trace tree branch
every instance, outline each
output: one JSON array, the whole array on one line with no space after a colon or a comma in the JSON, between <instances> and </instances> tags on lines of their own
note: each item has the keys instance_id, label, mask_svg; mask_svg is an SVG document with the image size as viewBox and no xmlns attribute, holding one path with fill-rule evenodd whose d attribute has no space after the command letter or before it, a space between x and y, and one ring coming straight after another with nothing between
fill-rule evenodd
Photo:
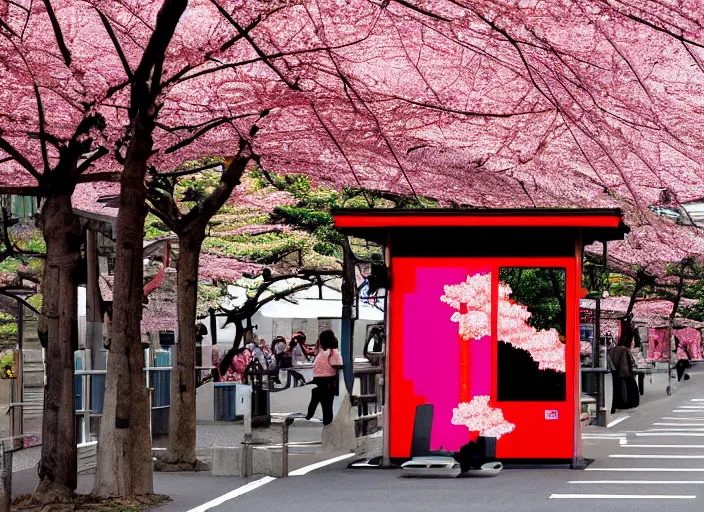
<instances>
[{"instance_id":1,"label":"tree branch","mask_svg":"<svg viewBox=\"0 0 704 512\"><path fill-rule=\"evenodd\" d=\"M214 191L209 194L201 205L195 207L188 214L184 216L184 222L188 225L194 224L205 233L205 228L210 220L220 209L225 203L230 196L235 187L239 184L243 173L252 156L251 148L244 138L240 138L240 145L237 155L233 158L227 161L219 182Z\"/></svg>"},{"instance_id":2,"label":"tree branch","mask_svg":"<svg viewBox=\"0 0 704 512\"><path fill-rule=\"evenodd\" d=\"M2 130L0 130L0 148L10 155L14 161L27 170L37 181L41 180L42 176L30 162L4 138L2 136Z\"/></svg>"},{"instance_id":3,"label":"tree branch","mask_svg":"<svg viewBox=\"0 0 704 512\"><path fill-rule=\"evenodd\" d=\"M241 36L245 38L263 61L288 87L294 90L301 90L297 83L289 81L277 67L270 61L268 57L254 41L250 35L245 30L219 3L217 0L211 0L211 1L225 18L235 27Z\"/></svg>"},{"instance_id":4,"label":"tree branch","mask_svg":"<svg viewBox=\"0 0 704 512\"><path fill-rule=\"evenodd\" d=\"M77 168L75 174L80 175L85 171L96 161L110 152L104 147L100 145L95 152L84 160ZM116 173L99 173L103 176L108 177L116 176ZM108 181L113 181L109 179Z\"/></svg>"},{"instance_id":5,"label":"tree branch","mask_svg":"<svg viewBox=\"0 0 704 512\"><path fill-rule=\"evenodd\" d=\"M52 6L49 0L43 0L49 17L51 22L56 40L66 66L71 66L71 54L65 43L65 40L61 29Z\"/></svg>"},{"instance_id":6,"label":"tree branch","mask_svg":"<svg viewBox=\"0 0 704 512\"><path fill-rule=\"evenodd\" d=\"M120 59L129 81L133 79L133 74L130 68L126 57L117 38L107 17L103 14L101 10L95 7L108 34L113 44Z\"/></svg>"}]
</instances>

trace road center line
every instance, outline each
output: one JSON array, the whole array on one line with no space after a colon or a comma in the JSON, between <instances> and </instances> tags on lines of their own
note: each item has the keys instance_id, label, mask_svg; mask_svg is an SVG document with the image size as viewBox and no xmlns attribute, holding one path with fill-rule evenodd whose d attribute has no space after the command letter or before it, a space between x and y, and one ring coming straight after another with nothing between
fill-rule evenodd
<instances>
[{"instance_id":1,"label":"road center line","mask_svg":"<svg viewBox=\"0 0 704 512\"><path fill-rule=\"evenodd\" d=\"M273 477L267 476L249 483L206 503L188 511L191 512L205 512L222 504L230 500L252 491L277 479Z\"/></svg>"},{"instance_id":2,"label":"road center line","mask_svg":"<svg viewBox=\"0 0 704 512\"><path fill-rule=\"evenodd\" d=\"M302 476L307 474L315 470L350 458L355 456L355 453L351 453L336 457L320 462L289 472L289 476Z\"/></svg>"},{"instance_id":3,"label":"road center line","mask_svg":"<svg viewBox=\"0 0 704 512\"><path fill-rule=\"evenodd\" d=\"M549 499L696 499L696 495L630 495L608 494L552 494Z\"/></svg>"}]
</instances>

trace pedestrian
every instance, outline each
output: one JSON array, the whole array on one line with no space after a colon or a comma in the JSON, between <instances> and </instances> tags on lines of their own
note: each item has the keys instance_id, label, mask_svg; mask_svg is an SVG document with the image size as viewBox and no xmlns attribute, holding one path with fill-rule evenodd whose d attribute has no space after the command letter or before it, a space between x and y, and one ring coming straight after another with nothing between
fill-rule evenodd
<instances>
[{"instance_id":1,"label":"pedestrian","mask_svg":"<svg viewBox=\"0 0 704 512\"><path fill-rule=\"evenodd\" d=\"M631 353L629 348L632 342L632 335L623 334L619 340L618 345L611 349L610 357L613 367L612 373L613 385L613 399L612 403L611 414L615 413L617 409L629 409L639 406L639 391L634 376L633 370L635 366L635 361Z\"/></svg>"},{"instance_id":2,"label":"pedestrian","mask_svg":"<svg viewBox=\"0 0 704 512\"><path fill-rule=\"evenodd\" d=\"M311 398L306 419L311 420L319 404L322 406L323 418L323 425L329 425L333 420L333 404L334 398L338 393L339 385L338 370L343 367L343 361L338 348L338 341L332 331L327 330L320 333L318 342L319 348L313 366L313 382L315 386L311 392Z\"/></svg>"},{"instance_id":3,"label":"pedestrian","mask_svg":"<svg viewBox=\"0 0 704 512\"><path fill-rule=\"evenodd\" d=\"M307 336L301 331L297 331L291 339L290 350L294 365L295 364L304 364L309 363L311 359L316 355L306 344Z\"/></svg>"},{"instance_id":4,"label":"pedestrian","mask_svg":"<svg viewBox=\"0 0 704 512\"><path fill-rule=\"evenodd\" d=\"M259 342L259 347L265 355L270 356L272 355L272 352L267 343L265 339L260 339Z\"/></svg>"},{"instance_id":5,"label":"pedestrian","mask_svg":"<svg viewBox=\"0 0 704 512\"><path fill-rule=\"evenodd\" d=\"M674 351L677 357L677 361L675 366L677 374L677 382L681 381L684 376L684 380L689 380L690 376L685 374L686 369L690 368L690 362L691 356L686 347L677 336L674 336L675 347Z\"/></svg>"}]
</instances>

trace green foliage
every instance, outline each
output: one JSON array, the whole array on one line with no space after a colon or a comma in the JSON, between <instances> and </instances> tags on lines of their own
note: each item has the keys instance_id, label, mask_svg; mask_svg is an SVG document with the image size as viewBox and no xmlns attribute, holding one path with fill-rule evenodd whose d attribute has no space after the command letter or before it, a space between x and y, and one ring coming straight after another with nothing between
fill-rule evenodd
<instances>
[{"instance_id":1,"label":"green foliage","mask_svg":"<svg viewBox=\"0 0 704 512\"><path fill-rule=\"evenodd\" d=\"M41 311L43 299L41 293L36 293L38 294L33 295L27 299L27 302L38 311Z\"/></svg>"},{"instance_id":2,"label":"green foliage","mask_svg":"<svg viewBox=\"0 0 704 512\"><path fill-rule=\"evenodd\" d=\"M0 340L6 340L10 337L12 340L16 339L18 332L18 328L17 323L13 321L13 322L4 323L0 323Z\"/></svg>"},{"instance_id":3,"label":"green foliage","mask_svg":"<svg viewBox=\"0 0 704 512\"><path fill-rule=\"evenodd\" d=\"M16 273L22 265L22 263L19 259L15 258L8 258L1 262L0 263L0 271L3 271Z\"/></svg>"},{"instance_id":4,"label":"green foliage","mask_svg":"<svg viewBox=\"0 0 704 512\"><path fill-rule=\"evenodd\" d=\"M512 291L510 299L527 307L532 315L527 322L538 330L556 329L561 334L565 334L566 317L565 304L565 278L566 274L564 269L538 268L501 268L499 280L510 286Z\"/></svg>"},{"instance_id":5,"label":"green foliage","mask_svg":"<svg viewBox=\"0 0 704 512\"><path fill-rule=\"evenodd\" d=\"M170 234L168 227L159 219L151 213L147 215L145 222L145 239L149 240L153 240Z\"/></svg>"},{"instance_id":6,"label":"green foliage","mask_svg":"<svg viewBox=\"0 0 704 512\"><path fill-rule=\"evenodd\" d=\"M7 350L0 355L0 368L11 367L14 363L14 350Z\"/></svg>"},{"instance_id":7,"label":"green foliage","mask_svg":"<svg viewBox=\"0 0 704 512\"><path fill-rule=\"evenodd\" d=\"M320 226L332 226L334 221L332 215L327 211L321 211L310 205L303 205L299 206L279 206L274 209L274 215L280 220L288 224L294 225L309 230L314 230Z\"/></svg>"},{"instance_id":8,"label":"green foliage","mask_svg":"<svg viewBox=\"0 0 704 512\"><path fill-rule=\"evenodd\" d=\"M46 245L41 231L34 226L21 224L13 227L9 230L10 241L21 250L28 252L42 254L46 252Z\"/></svg>"},{"instance_id":9,"label":"green foliage","mask_svg":"<svg viewBox=\"0 0 704 512\"><path fill-rule=\"evenodd\" d=\"M212 308L217 309L220 305L221 298L225 295L224 291L221 287L200 284L198 287L197 310L198 316L203 316L207 314L209 309Z\"/></svg>"},{"instance_id":10,"label":"green foliage","mask_svg":"<svg viewBox=\"0 0 704 512\"><path fill-rule=\"evenodd\" d=\"M259 235L241 234L207 238L203 244L203 248L206 252L219 255L238 258L256 262L267 263L275 261L284 255L293 251L300 247L301 236L296 234L271 232Z\"/></svg>"}]
</instances>

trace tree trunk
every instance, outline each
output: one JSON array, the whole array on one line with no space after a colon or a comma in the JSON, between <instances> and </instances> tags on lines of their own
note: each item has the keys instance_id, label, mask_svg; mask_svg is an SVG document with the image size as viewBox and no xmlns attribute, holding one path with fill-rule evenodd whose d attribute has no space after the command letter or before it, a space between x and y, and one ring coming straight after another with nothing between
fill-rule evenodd
<instances>
[{"instance_id":1,"label":"tree trunk","mask_svg":"<svg viewBox=\"0 0 704 512\"><path fill-rule=\"evenodd\" d=\"M45 317L46 379L42 433L42 451L38 470L39 482L34 497L43 502L56 502L70 497L77 485L77 455L75 421L74 351L77 346L77 306L76 269L80 260L81 234L79 220L73 213L70 194L48 198L42 210L43 232L47 247L45 271L41 286L43 296L42 313Z\"/></svg>"},{"instance_id":2,"label":"tree trunk","mask_svg":"<svg viewBox=\"0 0 704 512\"><path fill-rule=\"evenodd\" d=\"M101 421L98 449L97 472L93 494L100 496L133 496L153 493L153 486L149 398L145 383L144 366L144 350L142 345L140 323L142 315L143 287L143 248L146 188L144 182L147 168L146 163L152 148L151 130L146 124L151 122L140 114L134 123L133 135L128 149L121 181L120 203L116 229L117 240L116 245L115 284L113 292L113 311L103 416Z\"/></svg>"},{"instance_id":3,"label":"tree trunk","mask_svg":"<svg viewBox=\"0 0 704 512\"><path fill-rule=\"evenodd\" d=\"M176 346L176 358L172 366L168 452L164 462L172 464L182 464L196 466L196 420L195 373L196 317L199 258L204 232L202 236L191 234L179 238L179 250L177 286L178 342Z\"/></svg>"}]
</instances>

